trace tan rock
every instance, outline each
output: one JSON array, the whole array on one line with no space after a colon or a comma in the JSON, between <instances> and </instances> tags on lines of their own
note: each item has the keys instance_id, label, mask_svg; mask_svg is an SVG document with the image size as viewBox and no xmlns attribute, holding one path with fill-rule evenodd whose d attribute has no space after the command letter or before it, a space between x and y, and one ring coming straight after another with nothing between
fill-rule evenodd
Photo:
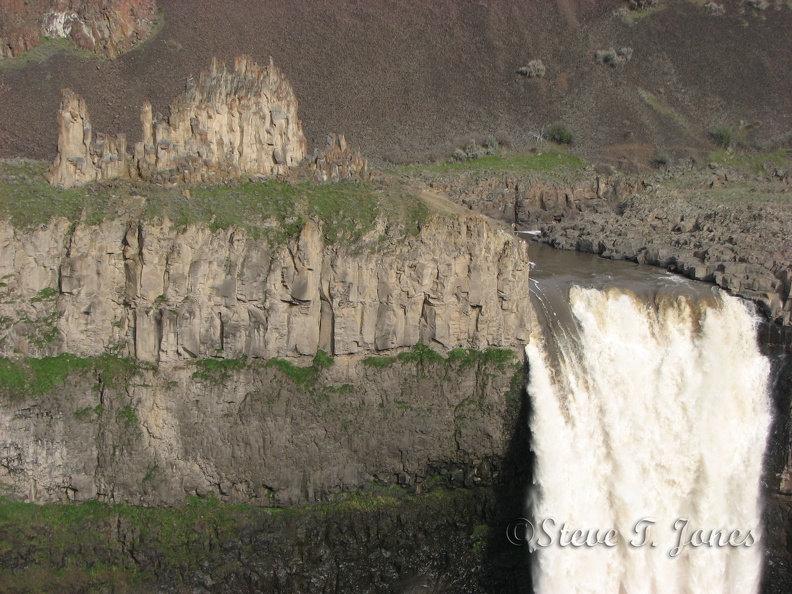
<instances>
[{"instance_id":1,"label":"tan rock","mask_svg":"<svg viewBox=\"0 0 792 594\"><path fill-rule=\"evenodd\" d=\"M326 145L321 151L317 150L310 159L309 170L315 180L324 182L333 181L366 180L370 175L367 161L361 154L359 148L353 151L347 142L344 135L330 133L327 138Z\"/></svg>"},{"instance_id":2,"label":"tan rock","mask_svg":"<svg viewBox=\"0 0 792 594\"><path fill-rule=\"evenodd\" d=\"M267 67L260 68L245 56L235 59L233 71L214 59L211 68L189 83L186 92L174 101L167 116L154 115L150 104L146 101L141 109L142 139L129 155L124 135L111 136L93 133L85 101L69 89L65 89L58 118L59 132L58 154L48 178L51 183L67 188L97 180L132 177L162 183L182 182L198 183L237 178L242 174L260 175L271 177L282 175L300 163L306 155L307 145L297 113L297 100L289 83L271 61ZM366 167L359 156L353 167Z\"/></svg>"},{"instance_id":3,"label":"tan rock","mask_svg":"<svg viewBox=\"0 0 792 594\"><path fill-rule=\"evenodd\" d=\"M319 347L332 354L369 353L412 346L420 341L441 349L521 345L527 338L529 301L527 246L476 215L459 218L431 220L416 237L389 242L375 253L339 244L325 245L319 226L309 222L293 242L274 246L251 237L241 229L211 230L204 224L179 232L167 221L151 224L123 217L94 226L57 220L31 233L17 231L8 222L0 223L0 276L5 276L0 313L0 354L41 356L69 352L89 357L114 352L157 364L204 357L255 358L314 356Z\"/></svg>"}]
</instances>

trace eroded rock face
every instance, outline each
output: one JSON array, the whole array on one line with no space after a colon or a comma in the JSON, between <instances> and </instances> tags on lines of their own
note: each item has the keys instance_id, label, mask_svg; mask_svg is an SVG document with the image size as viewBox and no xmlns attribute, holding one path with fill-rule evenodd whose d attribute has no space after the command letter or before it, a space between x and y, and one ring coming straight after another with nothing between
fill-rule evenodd
<instances>
[{"instance_id":1,"label":"eroded rock face","mask_svg":"<svg viewBox=\"0 0 792 594\"><path fill-rule=\"evenodd\" d=\"M296 239L284 245L271 245L238 229L214 230L198 225L180 233L168 223L148 224L126 216L94 226L55 220L45 227L24 232L0 222L0 277L4 277L0 307L0 355L37 357L67 352L89 357L111 352L155 363L170 363L203 357L254 358L313 356L319 348L331 354L373 353L423 343L449 349L459 347L517 346L527 339L529 303L527 246L477 216L429 222L417 237L390 242L375 253L340 245L325 245L320 229L310 222ZM384 224L373 233L384 234Z\"/></svg>"},{"instance_id":2,"label":"eroded rock face","mask_svg":"<svg viewBox=\"0 0 792 594\"><path fill-rule=\"evenodd\" d=\"M127 51L150 35L156 11L156 0L107 0L100 2L81 0L60 0L56 2L9 0L0 0L0 59L13 57L36 46L42 37L70 39L78 48L93 51L102 56L114 57Z\"/></svg>"},{"instance_id":3,"label":"eroded rock face","mask_svg":"<svg viewBox=\"0 0 792 594\"><path fill-rule=\"evenodd\" d=\"M253 501L264 505L326 500L335 492L359 487L373 480L414 485L442 467L458 485L491 484L509 440L519 398L521 351L529 329L528 246L479 216L433 218L416 237L391 238L375 252L361 251L360 246L326 245L319 228L310 222L295 239L280 245L254 239L239 229L215 230L200 225L179 233L167 222L152 224L127 216L95 226L56 220L33 231L18 231L6 223L0 224L0 354L16 359L68 353L90 358L110 353L134 360L108 369L98 357L89 369L79 368L59 388L40 395L4 385L0 400L0 480L18 497L40 502L67 499L169 504L212 491L230 501ZM463 359L443 360L430 351L414 348L419 341L444 354L454 348L504 347L515 354L508 362L463 353ZM332 365L315 364L312 372L290 372L292 365L308 367L320 348L335 357Z\"/></svg>"},{"instance_id":4,"label":"eroded rock face","mask_svg":"<svg viewBox=\"0 0 792 594\"><path fill-rule=\"evenodd\" d=\"M109 137L103 134L94 134L85 102L80 96L70 89L63 89L61 107L57 119L59 132L58 153L51 169L49 180L52 184L65 187L80 185L101 179L108 179L129 176L129 165L126 152L126 141L124 136Z\"/></svg>"},{"instance_id":5,"label":"eroded rock face","mask_svg":"<svg viewBox=\"0 0 792 594\"><path fill-rule=\"evenodd\" d=\"M372 481L416 486L436 472L452 473L446 480L457 486L488 485L497 480L520 395L510 396L512 378L521 364L517 353L512 364L500 366L480 361L473 365L430 361L397 361L387 365L371 365L359 356L336 357L333 365L319 371L310 385L293 380L276 365L249 362L244 369L214 372L195 364L139 369L129 375L97 367L74 372L64 384L43 395L6 394L0 404L0 482L15 498L36 502L97 499L102 501L157 505L181 503L186 496L213 493L224 501L276 505L332 500L332 494L358 488Z\"/></svg>"},{"instance_id":6,"label":"eroded rock face","mask_svg":"<svg viewBox=\"0 0 792 594\"><path fill-rule=\"evenodd\" d=\"M167 116L152 113L152 106L147 101L141 108L142 141L135 144L133 154L128 154L125 136L111 136L93 132L85 102L71 90L64 89L59 116L59 151L48 178L51 183L64 187L71 187L95 180L131 177L159 183L167 182L202 183L238 178L243 173L271 177L284 174L303 160L307 151L307 145L297 113L297 100L289 83L271 61L266 68L260 68L245 57L238 57L231 71L221 62L213 61L211 68L189 83L186 92L174 101Z\"/></svg>"}]
</instances>

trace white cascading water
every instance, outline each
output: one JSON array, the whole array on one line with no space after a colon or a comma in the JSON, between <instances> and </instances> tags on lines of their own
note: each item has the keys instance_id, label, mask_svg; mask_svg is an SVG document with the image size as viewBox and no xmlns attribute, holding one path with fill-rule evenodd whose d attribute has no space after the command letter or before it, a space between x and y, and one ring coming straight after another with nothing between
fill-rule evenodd
<instances>
[{"instance_id":1,"label":"white cascading water","mask_svg":"<svg viewBox=\"0 0 792 594\"><path fill-rule=\"evenodd\" d=\"M754 317L740 299L724 295L702 300L683 295L640 299L626 290L572 286L568 291L568 316L574 331L546 331L536 322L527 352L529 363L529 390L532 406L532 447L536 457L531 509L533 527L534 590L539 594L608 593L749 593L758 590L762 564L760 474L770 420L769 363L758 351Z\"/></svg>"}]
</instances>

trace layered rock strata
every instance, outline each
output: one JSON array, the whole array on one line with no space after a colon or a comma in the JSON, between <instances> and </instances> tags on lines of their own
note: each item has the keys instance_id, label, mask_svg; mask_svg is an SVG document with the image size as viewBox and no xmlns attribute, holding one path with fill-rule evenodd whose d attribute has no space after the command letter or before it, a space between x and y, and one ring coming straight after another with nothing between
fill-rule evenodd
<instances>
[{"instance_id":1,"label":"layered rock strata","mask_svg":"<svg viewBox=\"0 0 792 594\"><path fill-rule=\"evenodd\" d=\"M130 155L124 135L111 136L93 132L85 102L72 90L64 88L58 119L59 134L58 153L48 178L51 183L63 187L70 187L96 180L122 178L136 178L159 183L203 183L237 178L244 174L272 177L284 174L305 159L307 145L297 113L297 100L289 83L271 61L267 67L260 68L245 56L235 59L233 71L215 59L210 69L188 84L186 92L172 103L168 116L153 114L151 103L145 102L141 109L142 140L136 143Z\"/></svg>"},{"instance_id":2,"label":"layered rock strata","mask_svg":"<svg viewBox=\"0 0 792 594\"><path fill-rule=\"evenodd\" d=\"M179 233L169 222L150 223L126 216L94 226L58 219L31 233L1 222L0 355L43 357L65 352L91 357L111 352L154 363L171 363L203 357L254 358L312 356L320 349L334 355L378 352L423 343L445 348L478 348L519 345L527 338L529 304L527 246L477 216L451 220L434 219L415 237L389 241L374 253L339 244L325 245L319 226L309 222L295 239L281 245L255 239L241 229L212 230L198 225ZM372 233L386 235L384 221Z\"/></svg>"},{"instance_id":3,"label":"layered rock strata","mask_svg":"<svg viewBox=\"0 0 792 594\"><path fill-rule=\"evenodd\" d=\"M59 0L55 2L8 0L0 0L0 59L13 57L36 46L43 37L54 39L59 38L70 39L78 48L92 51L106 57L114 57L127 51L148 37L151 33L157 9L155 0L107 0L100 2L81 0Z\"/></svg>"},{"instance_id":4,"label":"layered rock strata","mask_svg":"<svg viewBox=\"0 0 792 594\"><path fill-rule=\"evenodd\" d=\"M485 356L467 355L457 362L408 350L402 358L338 356L330 367L292 367L280 359L265 362L233 360L224 365L213 361L178 365L140 366L121 359L106 358L73 363L74 371L45 393L21 385L3 389L0 404L0 482L7 497L39 503L71 500L160 505L181 504L187 496L214 495L224 501L269 506L332 501L335 495L356 490L372 482L418 488L436 473L452 486L490 485L497 481L520 400L520 384L512 391L515 372L522 378L519 352L506 364L487 361ZM49 364L69 364L59 359Z\"/></svg>"},{"instance_id":5,"label":"layered rock strata","mask_svg":"<svg viewBox=\"0 0 792 594\"><path fill-rule=\"evenodd\" d=\"M527 339L529 313L527 245L478 216L431 219L416 237L392 237L377 252L362 250L360 245L325 245L319 227L309 222L295 239L279 244L253 238L240 229L215 230L201 225L177 232L167 221L155 224L128 217L93 226L56 220L32 232L0 224L2 295L0 299L0 353L9 358L2 369L15 369L30 381L0 384L0 481L13 496L37 502L71 499L158 504L176 504L187 496L214 493L224 499L269 505L319 501L375 481L416 486L436 471L446 473L457 486L494 483L520 401L522 370L521 347ZM388 238L384 227L372 231Z\"/></svg>"}]
</instances>

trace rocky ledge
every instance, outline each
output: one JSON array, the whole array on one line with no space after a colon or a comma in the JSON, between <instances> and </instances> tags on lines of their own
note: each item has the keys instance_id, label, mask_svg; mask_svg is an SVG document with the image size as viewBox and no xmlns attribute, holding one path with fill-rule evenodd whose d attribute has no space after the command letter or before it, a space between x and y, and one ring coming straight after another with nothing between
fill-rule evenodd
<instances>
[{"instance_id":1,"label":"rocky ledge","mask_svg":"<svg viewBox=\"0 0 792 594\"><path fill-rule=\"evenodd\" d=\"M734 294L755 301L769 321L786 326L792 324L792 213L792 178L779 167L759 177L714 170L710 172L686 172L679 176L643 179L595 172L577 174L574 180L550 180L546 177L514 174L465 174L424 179L453 200L473 210L512 223L517 229L538 232L534 237L557 248L575 250L664 267L698 280L712 282Z\"/></svg>"},{"instance_id":2,"label":"rocky ledge","mask_svg":"<svg viewBox=\"0 0 792 594\"><path fill-rule=\"evenodd\" d=\"M449 217L436 215L414 236L394 234L382 218L369 233L369 246L327 242L318 223L308 222L294 238L278 244L239 228L213 230L206 223L179 229L168 221L150 222L124 215L95 225L56 219L33 230L18 229L8 222L0 222L0 295L0 355L38 357L68 353L84 356L99 356L110 353L156 364L210 357L232 358L313 357L320 349L332 355L372 353L424 343L441 349L519 346L526 340L529 314L527 245L478 216Z\"/></svg>"}]
</instances>

